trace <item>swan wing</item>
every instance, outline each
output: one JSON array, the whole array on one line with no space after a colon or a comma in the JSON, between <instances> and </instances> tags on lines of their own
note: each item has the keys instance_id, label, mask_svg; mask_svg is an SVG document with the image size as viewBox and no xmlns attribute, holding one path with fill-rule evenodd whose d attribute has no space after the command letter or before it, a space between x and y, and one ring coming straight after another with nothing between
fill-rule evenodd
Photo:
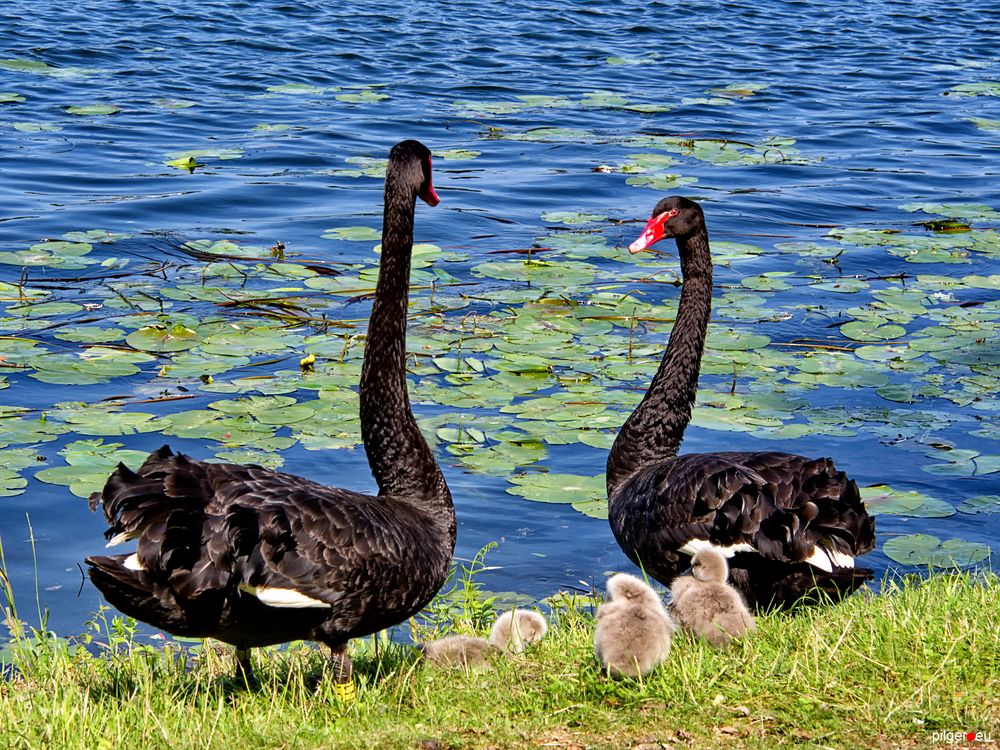
<instances>
[{"instance_id":1,"label":"swan wing","mask_svg":"<svg viewBox=\"0 0 1000 750\"><path fill-rule=\"evenodd\" d=\"M356 618L363 617L365 600L377 597L375 586L405 598L410 589L415 541L406 536L422 526L410 507L388 506L378 499L256 466L206 463L175 455L166 446L151 455L136 473L120 465L91 504L101 504L110 527L105 535L113 542L137 538L138 550L123 564L171 590L179 601L196 602L250 594L272 607L332 608Z\"/></svg>"}]
</instances>

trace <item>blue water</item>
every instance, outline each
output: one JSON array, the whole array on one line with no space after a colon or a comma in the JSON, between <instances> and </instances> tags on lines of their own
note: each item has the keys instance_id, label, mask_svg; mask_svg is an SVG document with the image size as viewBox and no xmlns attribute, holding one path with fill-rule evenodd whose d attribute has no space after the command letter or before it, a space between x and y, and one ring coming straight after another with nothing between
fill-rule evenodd
<instances>
[{"instance_id":1,"label":"blue water","mask_svg":"<svg viewBox=\"0 0 1000 750\"><path fill-rule=\"evenodd\" d=\"M25 99L0 104L0 251L15 251L68 232L98 228L133 235L117 244L96 247L92 257L126 258L135 273L161 261L176 261L180 241L223 238L267 247L280 240L300 256L330 261L370 259L370 245L323 239L331 226L380 226L382 180L338 174L352 157L383 158L396 140L417 137L436 150L467 149L481 152L477 159L434 160L439 208L418 208L417 238L472 257L443 267L486 297L505 284L470 272L490 251L530 247L558 226L540 216L549 211L585 211L631 222L646 217L663 190L627 185L626 174L605 169L644 149L626 141L642 133L755 142L773 136L792 138L804 162L722 166L684 157L668 170L698 181L674 190L703 200L714 240L754 244L764 251L749 271L736 265L717 271L719 290L738 285L742 273L803 270L777 243L820 241L831 225L912 231L919 217L898 208L912 202L1000 204L1000 131L979 128L969 118L1000 119L1000 97L945 94L959 84L1000 80L996 40L1000 9L990 0L964 2L603 2L538 8L536 3L134 2L6 2L0 25L1 57L90 70L87 74L57 76L0 68L0 89ZM630 567L603 523L562 505L533 503L505 492L506 481L468 472L441 452L461 520L457 556L467 558L488 541L500 541L484 581L489 589L543 596ZM56 631L76 633L100 600L77 564L102 548L102 523L64 486L36 482L29 467L27 492L0 499L0 536L22 615L34 608L35 587ZM809 436L775 443L740 433L691 428L685 450L776 448L832 456L863 485L879 482L925 492L952 504L974 495L1000 494L1000 473L958 478L928 474L914 441L881 442L869 431L846 437ZM813 406L880 407L949 415L933 437L985 454L1000 453L996 439L966 434L981 423L997 424L996 401L975 406L930 397L909 405L887 402L871 389L822 388L798 394ZM0 404L45 409L56 402L158 392L156 368L145 364L141 375L92 386L52 386L10 370ZM844 309L871 301L869 295L826 295L822 315L805 309L819 298L801 283L771 297L768 306L796 311L790 318L763 327L772 340L835 336ZM846 276L997 274L996 256L974 254L965 265L911 264L876 247L844 254L838 270ZM285 470L363 490L374 488L361 450L306 452L297 446L284 452ZM1000 545L1000 515L959 513L944 519L882 517L879 537L920 532ZM578 445L552 448L537 468L596 476L603 470L604 451ZM59 300L85 299L102 285L100 265L81 272L33 266L28 281L67 278ZM564 97L570 106L526 107L508 115L454 102L516 102L519 95ZM199 149L239 149L240 159L207 158L193 174L164 165L172 154ZM604 89L641 105L673 104L665 113L578 105L582 96ZM713 96L709 90L748 82L768 85L756 94L713 103L682 103ZM606 222L590 225L611 245L628 244L641 224ZM505 136L550 126L587 132L539 141L509 140ZM150 433L109 438L139 451L157 448L164 436ZM111 116L72 116L65 107L99 102L120 108ZM74 345L10 326L0 333L35 337L56 350L75 351ZM143 407L157 413L203 406L221 396L204 393L188 404ZM59 446L80 436L68 435L36 447L55 466ZM219 449L194 440L169 441L197 457ZM995 290L958 290L957 299L991 302L999 296ZM363 91L389 95L381 101L344 102L335 95ZM0 264L0 281L17 283L22 269ZM314 93L267 92L288 83L316 87ZM878 550L866 562L883 573L890 561ZM676 300L675 287L651 289L654 300ZM363 318L367 305L344 307L344 318ZM55 131L16 129L13 122L58 127ZM641 341L662 342L662 332L636 332ZM975 372L996 379L995 363Z\"/></svg>"}]
</instances>

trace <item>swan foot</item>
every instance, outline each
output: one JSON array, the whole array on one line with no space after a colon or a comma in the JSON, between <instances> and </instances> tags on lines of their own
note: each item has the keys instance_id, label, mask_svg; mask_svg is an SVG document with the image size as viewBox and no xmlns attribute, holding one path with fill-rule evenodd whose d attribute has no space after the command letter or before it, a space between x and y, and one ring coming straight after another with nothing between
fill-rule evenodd
<instances>
[{"instance_id":1,"label":"swan foot","mask_svg":"<svg viewBox=\"0 0 1000 750\"><path fill-rule=\"evenodd\" d=\"M331 660L334 681L333 690L335 696L339 702L346 705L353 704L357 699L357 691L353 679L353 665L347 650L347 644L342 644L338 646L331 646Z\"/></svg>"},{"instance_id":2,"label":"swan foot","mask_svg":"<svg viewBox=\"0 0 1000 750\"><path fill-rule=\"evenodd\" d=\"M242 649L237 647L235 653L237 664L236 677L239 682L242 682L245 687L250 688L258 687L258 683L253 668L249 648Z\"/></svg>"}]
</instances>

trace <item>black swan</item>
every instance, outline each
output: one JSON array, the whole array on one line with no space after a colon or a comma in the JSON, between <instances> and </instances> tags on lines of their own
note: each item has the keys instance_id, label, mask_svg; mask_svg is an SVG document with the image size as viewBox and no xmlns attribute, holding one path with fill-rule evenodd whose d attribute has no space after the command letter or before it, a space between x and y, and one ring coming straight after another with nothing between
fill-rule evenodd
<instances>
[{"instance_id":1,"label":"black swan","mask_svg":"<svg viewBox=\"0 0 1000 750\"><path fill-rule=\"evenodd\" d=\"M656 592L641 579L624 573L618 573L607 581L608 600L597 609L594 643L595 656L606 671L615 676L638 677L646 675L665 660L669 654L674 625Z\"/></svg>"},{"instance_id":2,"label":"black swan","mask_svg":"<svg viewBox=\"0 0 1000 750\"><path fill-rule=\"evenodd\" d=\"M456 538L456 519L449 488L412 414L407 391L405 366L407 303L416 197L434 207L439 201L432 184L430 151L421 143L408 139L391 149L386 173L381 265L370 319L360 386L360 417L367 458L380 492L374 497L255 466L209 463L174 454L166 446L150 455L136 473L121 464L90 502L93 510L101 503L108 523L109 546L137 538L137 553L87 558L91 579L108 601L123 612L178 636L215 638L235 645L240 675L252 682L249 648L307 638L325 644L332 650L336 694L348 701L353 694L352 668L346 642L405 621L428 603L446 579Z\"/></svg>"},{"instance_id":3,"label":"black swan","mask_svg":"<svg viewBox=\"0 0 1000 750\"><path fill-rule=\"evenodd\" d=\"M666 586L688 566L691 556L703 548L716 548L730 559L731 580L753 607L786 607L818 588L834 599L849 594L871 576L871 570L855 567L855 558L874 547L874 521L867 513L856 485L827 458L814 459L777 452L729 452L677 455L685 429L691 417L712 301L712 261L703 213L698 203L679 197L667 197L658 203L641 236L628 247L633 254L645 250L662 238L675 237L684 281L677 316L664 356L642 402L627 419L611 449L607 463L609 521L615 537L626 556Z\"/></svg>"},{"instance_id":4,"label":"black swan","mask_svg":"<svg viewBox=\"0 0 1000 750\"><path fill-rule=\"evenodd\" d=\"M671 586L671 610L681 628L692 632L717 648L727 646L733 639L755 630L755 621L738 591L726 583L729 571L725 556L714 549L704 549L693 556L691 574L678 577Z\"/></svg>"}]
</instances>

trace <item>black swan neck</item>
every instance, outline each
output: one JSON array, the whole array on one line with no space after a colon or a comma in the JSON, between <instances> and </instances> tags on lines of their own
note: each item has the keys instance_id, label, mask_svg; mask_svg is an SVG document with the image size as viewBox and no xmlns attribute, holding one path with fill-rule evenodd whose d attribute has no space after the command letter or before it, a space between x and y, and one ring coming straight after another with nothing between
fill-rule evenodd
<instances>
[{"instance_id":1,"label":"black swan neck","mask_svg":"<svg viewBox=\"0 0 1000 750\"><path fill-rule=\"evenodd\" d=\"M676 320L659 367L642 401L626 421L610 451L607 467L607 480L609 499L639 469L677 455L685 429L690 421L696 394L702 354L711 310L712 290L712 264L707 231L702 223L695 231L676 240L681 261L683 284Z\"/></svg>"},{"instance_id":2,"label":"black swan neck","mask_svg":"<svg viewBox=\"0 0 1000 750\"><path fill-rule=\"evenodd\" d=\"M406 380L406 335L410 265L412 251L415 202L419 185L405 179L390 161L386 177L380 270L370 318L360 385L360 414L362 435L370 467L382 496L403 496L426 503L451 506L450 494L433 454L420 431L409 402Z\"/></svg>"}]
</instances>

